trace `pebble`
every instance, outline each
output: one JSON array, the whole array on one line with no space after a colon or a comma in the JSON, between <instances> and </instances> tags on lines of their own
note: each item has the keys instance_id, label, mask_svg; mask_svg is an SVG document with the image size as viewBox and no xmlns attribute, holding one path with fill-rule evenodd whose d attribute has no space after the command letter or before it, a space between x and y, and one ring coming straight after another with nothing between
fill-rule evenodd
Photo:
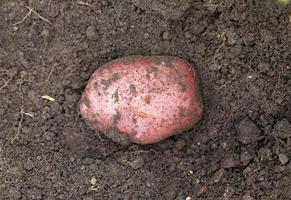
<instances>
[{"instance_id":1,"label":"pebble","mask_svg":"<svg viewBox=\"0 0 291 200\"><path fill-rule=\"evenodd\" d=\"M194 22L191 24L190 31L191 33L198 36L205 30L205 26L196 22Z\"/></svg>"},{"instance_id":2,"label":"pebble","mask_svg":"<svg viewBox=\"0 0 291 200\"><path fill-rule=\"evenodd\" d=\"M30 65L30 64L26 58L25 57L24 53L22 52L18 52L18 58L20 62L20 64L24 66L25 67L29 67Z\"/></svg>"},{"instance_id":3,"label":"pebble","mask_svg":"<svg viewBox=\"0 0 291 200\"><path fill-rule=\"evenodd\" d=\"M221 169L214 173L215 174L211 177L210 182L212 183L216 183L220 182L223 178L225 174L225 169L221 168Z\"/></svg>"},{"instance_id":4,"label":"pebble","mask_svg":"<svg viewBox=\"0 0 291 200\"><path fill-rule=\"evenodd\" d=\"M242 198L242 200L254 200L254 198L248 194L244 194Z\"/></svg>"},{"instance_id":5,"label":"pebble","mask_svg":"<svg viewBox=\"0 0 291 200\"><path fill-rule=\"evenodd\" d=\"M273 154L270 149L266 148L262 147L264 148L259 149L258 154L259 160L262 161L271 161L272 159Z\"/></svg>"},{"instance_id":6,"label":"pebble","mask_svg":"<svg viewBox=\"0 0 291 200\"><path fill-rule=\"evenodd\" d=\"M224 191L223 196L223 200L228 200L232 199L232 197L234 193L234 188L230 186L227 186Z\"/></svg>"},{"instance_id":7,"label":"pebble","mask_svg":"<svg viewBox=\"0 0 291 200\"><path fill-rule=\"evenodd\" d=\"M279 137L283 139L287 139L287 138L291 137L291 125L288 121L287 119L284 119L278 122L274 125L274 129L273 130L274 134L278 135Z\"/></svg>"},{"instance_id":8,"label":"pebble","mask_svg":"<svg viewBox=\"0 0 291 200\"><path fill-rule=\"evenodd\" d=\"M251 172L252 172L252 168L248 166L248 168L247 166L243 172L243 175L246 176Z\"/></svg>"},{"instance_id":9,"label":"pebble","mask_svg":"<svg viewBox=\"0 0 291 200\"><path fill-rule=\"evenodd\" d=\"M14 67L7 70L7 75L10 77L15 77L13 76L17 75L18 71L18 68L16 67Z\"/></svg>"},{"instance_id":10,"label":"pebble","mask_svg":"<svg viewBox=\"0 0 291 200\"><path fill-rule=\"evenodd\" d=\"M30 158L28 161L27 159L27 162L25 162L23 167L25 167L23 168L29 171L33 169L34 167L34 163Z\"/></svg>"},{"instance_id":11,"label":"pebble","mask_svg":"<svg viewBox=\"0 0 291 200\"><path fill-rule=\"evenodd\" d=\"M228 28L225 32L227 39L227 43L230 45L237 43L237 42L239 38L239 37L235 31L236 30L229 29Z\"/></svg>"},{"instance_id":12,"label":"pebble","mask_svg":"<svg viewBox=\"0 0 291 200\"><path fill-rule=\"evenodd\" d=\"M235 159L233 155L227 154L229 155L224 155L226 156L222 159L221 163L221 167L225 169L233 168L238 166L240 164L238 160Z\"/></svg>"},{"instance_id":13,"label":"pebble","mask_svg":"<svg viewBox=\"0 0 291 200\"><path fill-rule=\"evenodd\" d=\"M238 138L240 142L244 144L248 144L256 142L259 138L259 134L261 133L260 129L256 126L256 124L247 118L244 118L244 119L240 121L237 127L238 132L239 134L239 138Z\"/></svg>"},{"instance_id":14,"label":"pebble","mask_svg":"<svg viewBox=\"0 0 291 200\"><path fill-rule=\"evenodd\" d=\"M92 185L96 185L97 181L98 180L94 177L92 177L90 181L91 186Z\"/></svg>"},{"instance_id":15,"label":"pebble","mask_svg":"<svg viewBox=\"0 0 291 200\"><path fill-rule=\"evenodd\" d=\"M170 35L168 31L166 31L162 33L162 37L164 40L168 40L169 39L169 35Z\"/></svg>"},{"instance_id":16,"label":"pebble","mask_svg":"<svg viewBox=\"0 0 291 200\"><path fill-rule=\"evenodd\" d=\"M250 154L248 153L250 152L244 151L246 152L242 152L240 156L240 159L243 165L245 166L249 164L253 158L254 157Z\"/></svg>"},{"instance_id":17,"label":"pebble","mask_svg":"<svg viewBox=\"0 0 291 200\"><path fill-rule=\"evenodd\" d=\"M195 49L198 54L202 56L205 55L206 49L207 49L204 43L197 43L197 44Z\"/></svg>"},{"instance_id":18,"label":"pebble","mask_svg":"<svg viewBox=\"0 0 291 200\"><path fill-rule=\"evenodd\" d=\"M43 29L41 33L41 34L46 40L49 36L49 31L47 29Z\"/></svg>"},{"instance_id":19,"label":"pebble","mask_svg":"<svg viewBox=\"0 0 291 200\"><path fill-rule=\"evenodd\" d=\"M185 34L185 38L188 39L192 38L192 35L188 30Z\"/></svg>"},{"instance_id":20,"label":"pebble","mask_svg":"<svg viewBox=\"0 0 291 200\"><path fill-rule=\"evenodd\" d=\"M136 169L137 169L141 168L144 164L144 159L143 161L142 157L139 157L134 160L130 162L128 162L128 164L131 168Z\"/></svg>"},{"instance_id":21,"label":"pebble","mask_svg":"<svg viewBox=\"0 0 291 200\"><path fill-rule=\"evenodd\" d=\"M265 72L269 70L269 64L267 63L259 63L257 67L258 67L259 72Z\"/></svg>"},{"instance_id":22,"label":"pebble","mask_svg":"<svg viewBox=\"0 0 291 200\"><path fill-rule=\"evenodd\" d=\"M175 144L175 149L179 151L183 149L185 147L186 143L183 139L178 139L176 143Z\"/></svg>"},{"instance_id":23,"label":"pebble","mask_svg":"<svg viewBox=\"0 0 291 200\"><path fill-rule=\"evenodd\" d=\"M27 192L27 195L28 199L35 200L41 200L43 195L42 196L42 191L40 189L36 188L31 188L33 189L29 189Z\"/></svg>"},{"instance_id":24,"label":"pebble","mask_svg":"<svg viewBox=\"0 0 291 200\"><path fill-rule=\"evenodd\" d=\"M71 157L69 158L70 162L74 162L75 160L75 158L73 157Z\"/></svg>"},{"instance_id":25,"label":"pebble","mask_svg":"<svg viewBox=\"0 0 291 200\"><path fill-rule=\"evenodd\" d=\"M175 199L176 195L177 197L177 191L176 193L175 189L172 188L170 189L169 190L165 192L164 197L166 199Z\"/></svg>"},{"instance_id":26,"label":"pebble","mask_svg":"<svg viewBox=\"0 0 291 200\"><path fill-rule=\"evenodd\" d=\"M144 33L143 37L145 38L143 39L148 39L150 37L149 33Z\"/></svg>"},{"instance_id":27,"label":"pebble","mask_svg":"<svg viewBox=\"0 0 291 200\"><path fill-rule=\"evenodd\" d=\"M19 200L21 198L21 194L19 190L17 188L13 187L9 189L8 196L10 200Z\"/></svg>"},{"instance_id":28,"label":"pebble","mask_svg":"<svg viewBox=\"0 0 291 200\"><path fill-rule=\"evenodd\" d=\"M164 18L174 20L178 19L183 16L184 13L190 8L191 4L191 0L178 0L180 1L174 0L161 1L159 0L146 0L148 1L140 0L133 0L133 3L137 6L143 9L143 10L147 10L148 12L153 11L158 14L162 15Z\"/></svg>"},{"instance_id":29,"label":"pebble","mask_svg":"<svg viewBox=\"0 0 291 200\"><path fill-rule=\"evenodd\" d=\"M242 46L240 45L236 45L230 49L230 54L232 58L240 56L242 53Z\"/></svg>"},{"instance_id":30,"label":"pebble","mask_svg":"<svg viewBox=\"0 0 291 200\"><path fill-rule=\"evenodd\" d=\"M86 31L86 35L87 39L95 41L93 40L97 40L98 36L98 35L94 26L89 26Z\"/></svg>"},{"instance_id":31,"label":"pebble","mask_svg":"<svg viewBox=\"0 0 291 200\"><path fill-rule=\"evenodd\" d=\"M283 153L281 153L277 156L279 157L279 161L280 161L282 165L286 165L289 161L289 159L287 155Z\"/></svg>"},{"instance_id":32,"label":"pebble","mask_svg":"<svg viewBox=\"0 0 291 200\"><path fill-rule=\"evenodd\" d=\"M21 174L21 169L20 171L19 167L12 167L6 171L8 172L8 173L16 176L20 176Z\"/></svg>"},{"instance_id":33,"label":"pebble","mask_svg":"<svg viewBox=\"0 0 291 200\"><path fill-rule=\"evenodd\" d=\"M206 186L202 186L198 192L198 196L206 194L209 190L210 189Z\"/></svg>"}]
</instances>

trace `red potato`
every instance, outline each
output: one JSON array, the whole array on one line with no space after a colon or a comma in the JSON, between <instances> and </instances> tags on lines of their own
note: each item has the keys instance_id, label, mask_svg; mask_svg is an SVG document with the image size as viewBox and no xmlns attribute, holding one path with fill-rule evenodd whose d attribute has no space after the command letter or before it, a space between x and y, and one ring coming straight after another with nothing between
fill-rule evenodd
<instances>
[{"instance_id":1,"label":"red potato","mask_svg":"<svg viewBox=\"0 0 291 200\"><path fill-rule=\"evenodd\" d=\"M147 144L158 142L175 134L180 133L194 126L200 120L203 110L199 95L197 74L192 66L188 63L176 57L164 56L133 56L115 60L104 65L97 69L91 77L85 90L82 95L80 103L80 112L86 122L110 138L114 141L125 144L129 141L134 143Z\"/></svg>"}]
</instances>

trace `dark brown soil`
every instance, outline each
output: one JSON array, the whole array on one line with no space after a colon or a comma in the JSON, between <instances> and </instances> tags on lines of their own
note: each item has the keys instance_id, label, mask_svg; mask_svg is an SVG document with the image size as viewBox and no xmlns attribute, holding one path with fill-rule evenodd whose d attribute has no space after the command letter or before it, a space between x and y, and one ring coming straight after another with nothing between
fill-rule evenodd
<instances>
[{"instance_id":1,"label":"dark brown soil","mask_svg":"<svg viewBox=\"0 0 291 200\"><path fill-rule=\"evenodd\" d=\"M141 1L137 0L76 0L72 1L42 0L0 0L0 194L0 199L25 200L45 199L56 200L66 199L77 200L121 200L126 199L183 200L187 199L224 200L282 200L291 199L291 104L291 7L278 7L273 0L211 0L160 0ZM204 117L196 128L156 144L143 146L137 145L121 146L103 137L88 127L78 113L78 103L82 92L90 75L101 65L116 58L130 55L171 55L185 59L194 65L200 74L205 110ZM55 101L43 99L44 94L53 97ZM33 9L27 17L29 10L26 6Z\"/></svg>"}]
</instances>

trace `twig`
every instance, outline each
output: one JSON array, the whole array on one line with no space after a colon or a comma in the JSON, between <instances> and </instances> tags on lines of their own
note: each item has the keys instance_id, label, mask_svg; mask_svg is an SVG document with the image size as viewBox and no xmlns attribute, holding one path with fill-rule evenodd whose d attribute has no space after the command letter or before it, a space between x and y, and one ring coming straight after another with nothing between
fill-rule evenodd
<instances>
[{"instance_id":1,"label":"twig","mask_svg":"<svg viewBox=\"0 0 291 200\"><path fill-rule=\"evenodd\" d=\"M9 78L4 84L1 88L0 86L0 92L6 87L7 87L9 83L12 79L13 78Z\"/></svg>"},{"instance_id":2,"label":"twig","mask_svg":"<svg viewBox=\"0 0 291 200\"><path fill-rule=\"evenodd\" d=\"M20 24L25 21L26 18L31 14L32 10L28 10L30 11L22 18L23 19L13 24L12 25L12 26L16 26L16 25Z\"/></svg>"},{"instance_id":3,"label":"twig","mask_svg":"<svg viewBox=\"0 0 291 200\"><path fill-rule=\"evenodd\" d=\"M80 1L76 2L81 5L86 5L84 6L92 7L89 3Z\"/></svg>"},{"instance_id":4,"label":"twig","mask_svg":"<svg viewBox=\"0 0 291 200\"><path fill-rule=\"evenodd\" d=\"M54 68L58 65L55 63L52 67L50 72L45 82L48 82L54 70Z\"/></svg>"},{"instance_id":5,"label":"twig","mask_svg":"<svg viewBox=\"0 0 291 200\"><path fill-rule=\"evenodd\" d=\"M212 57L217 58L218 55L220 50L223 48L221 47L224 47L226 39L225 37L225 33L221 33L223 34L220 36L222 38L222 42L220 46L219 46L215 52L214 56Z\"/></svg>"},{"instance_id":6,"label":"twig","mask_svg":"<svg viewBox=\"0 0 291 200\"><path fill-rule=\"evenodd\" d=\"M23 114L28 116L32 118L33 120L34 118L33 114L25 112L23 112Z\"/></svg>"},{"instance_id":7,"label":"twig","mask_svg":"<svg viewBox=\"0 0 291 200\"><path fill-rule=\"evenodd\" d=\"M41 19L45 21L50 24L51 24L51 22L45 18L41 16L41 15L36 12L31 8L27 6L26 7L39 17Z\"/></svg>"},{"instance_id":8,"label":"twig","mask_svg":"<svg viewBox=\"0 0 291 200\"><path fill-rule=\"evenodd\" d=\"M12 138L11 143L13 143L16 138L17 140L21 132L22 124L24 116L24 114L23 107L20 112L21 114L21 118L18 124L18 126L15 136Z\"/></svg>"},{"instance_id":9,"label":"twig","mask_svg":"<svg viewBox=\"0 0 291 200\"><path fill-rule=\"evenodd\" d=\"M41 19L50 24L52 23L50 21L39 14L31 8L28 6L25 7L30 10L29 11L23 18L21 18L23 19L13 24L12 25L12 26L16 26L16 25L20 24L25 21L25 19L31 15L31 13L33 13L39 17Z\"/></svg>"}]
</instances>

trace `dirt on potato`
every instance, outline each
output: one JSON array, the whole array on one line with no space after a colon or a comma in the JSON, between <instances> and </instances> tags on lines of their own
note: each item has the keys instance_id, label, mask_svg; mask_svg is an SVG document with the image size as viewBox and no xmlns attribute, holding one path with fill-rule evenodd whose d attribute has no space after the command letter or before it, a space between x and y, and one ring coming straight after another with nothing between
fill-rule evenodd
<instances>
[{"instance_id":1,"label":"dirt on potato","mask_svg":"<svg viewBox=\"0 0 291 200\"><path fill-rule=\"evenodd\" d=\"M0 195L0 199L24 200L39 199L69 200L126 199L164 199L183 200L187 199L208 200L285 200L290 199L291 171L291 33L291 6L279 7L273 0L259 1L245 0L241 1L227 0L202 1L194 0L151 0L149 4L139 0L80 0L72 1L42 0L0 0ZM132 55L163 55L176 56L186 60L195 66L199 74L205 112L203 118L197 126L185 134L178 135L153 145L119 145L105 138L86 125L78 112L80 96L85 87L90 76L99 66L114 59ZM52 98L41 98L46 95Z\"/></svg>"}]
</instances>

